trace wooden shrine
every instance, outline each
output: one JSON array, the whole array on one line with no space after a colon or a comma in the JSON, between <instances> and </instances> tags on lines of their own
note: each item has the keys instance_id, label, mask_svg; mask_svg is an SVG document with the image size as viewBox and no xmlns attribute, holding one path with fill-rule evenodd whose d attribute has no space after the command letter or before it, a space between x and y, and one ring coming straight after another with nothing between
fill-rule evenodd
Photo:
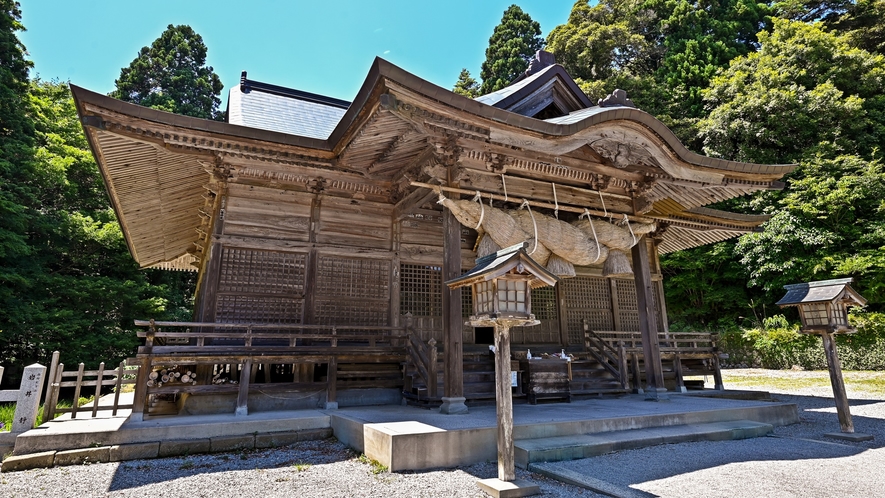
<instances>
[{"instance_id":1,"label":"wooden shrine","mask_svg":"<svg viewBox=\"0 0 885 498\"><path fill-rule=\"evenodd\" d=\"M512 329L513 353L569 350L603 374L587 376L576 393L624 392L628 376L617 344L587 336L599 330L642 333L641 367L649 394L661 391L670 372L661 372L660 339L669 335L658 255L727 239L755 230L767 217L727 213L704 206L757 191L783 188L780 178L795 166L748 164L701 156L687 150L664 124L634 106L620 90L596 104L589 101L562 67L543 57L507 88L472 100L432 84L378 58L352 103L242 78L229 94L228 123L204 120L138 107L72 85L78 111L133 258L142 266L199 272L195 317L192 323L158 325L141 334L152 341L140 350L139 361L151 370L170 362L195 365L197 375L190 387L151 386L137 395L210 395L237 397L238 412L257 402L248 385L266 384L261 392L325 389L320 405L398 402L400 396L433 404L443 397L490 398L491 382L480 369L494 336L488 328L464 325L472 313L469 293L443 285L510 240L527 241L533 257L563 279L556 286L533 290L530 298L539 326Z\"/></svg>"}]
</instances>

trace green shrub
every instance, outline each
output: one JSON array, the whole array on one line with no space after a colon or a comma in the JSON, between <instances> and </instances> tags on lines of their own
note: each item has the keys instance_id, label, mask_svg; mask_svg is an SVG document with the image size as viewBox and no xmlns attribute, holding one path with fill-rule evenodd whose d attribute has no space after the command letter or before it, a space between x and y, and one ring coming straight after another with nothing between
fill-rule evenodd
<instances>
[{"instance_id":1,"label":"green shrub","mask_svg":"<svg viewBox=\"0 0 885 498\"><path fill-rule=\"evenodd\" d=\"M742 332L728 332L721 334L719 344L720 350L730 356L725 365L732 366L744 365L772 369L786 369L798 366L808 370L819 370L827 368L821 339L814 335L799 333L799 324L790 324L783 314L764 319L761 327L743 330ZM837 349L842 367L847 370L885 370L885 314L879 313L856 312L851 314L851 323L857 327L858 332L851 334L841 334L836 336Z\"/></svg>"}]
</instances>

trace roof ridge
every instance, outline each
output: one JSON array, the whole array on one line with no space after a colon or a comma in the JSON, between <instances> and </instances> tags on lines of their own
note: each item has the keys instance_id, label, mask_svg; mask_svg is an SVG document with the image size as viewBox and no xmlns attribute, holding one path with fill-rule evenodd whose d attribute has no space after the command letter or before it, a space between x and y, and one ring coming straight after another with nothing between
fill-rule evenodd
<instances>
[{"instance_id":1,"label":"roof ridge","mask_svg":"<svg viewBox=\"0 0 885 498\"><path fill-rule=\"evenodd\" d=\"M242 71L240 81L240 89L243 93L247 93L251 91L258 91L284 97L293 98L310 102L337 107L344 109L348 109L352 102L281 86L248 79L246 71Z\"/></svg>"}]
</instances>

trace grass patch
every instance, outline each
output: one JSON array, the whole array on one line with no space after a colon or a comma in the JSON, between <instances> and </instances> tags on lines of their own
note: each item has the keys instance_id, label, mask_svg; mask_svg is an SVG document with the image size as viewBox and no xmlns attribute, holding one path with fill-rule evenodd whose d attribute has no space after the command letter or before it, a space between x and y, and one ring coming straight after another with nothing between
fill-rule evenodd
<instances>
[{"instance_id":1,"label":"grass patch","mask_svg":"<svg viewBox=\"0 0 885 498\"><path fill-rule=\"evenodd\" d=\"M740 388L763 389L788 393L807 388L831 388L829 372L819 370L807 371L753 369L741 369L733 370L727 369L722 371L724 385L729 388ZM885 372L879 371L843 371L843 379L847 390L867 395L874 398L885 399Z\"/></svg>"},{"instance_id":2,"label":"grass patch","mask_svg":"<svg viewBox=\"0 0 885 498\"><path fill-rule=\"evenodd\" d=\"M5 403L0 405L0 432L7 432L11 430L12 422L14 418L16 403ZM38 409L35 427L41 425L43 422L44 405L41 404ZM55 406L59 409L68 409L72 407L72 402L67 400L59 400ZM78 407L83 406L92 402L95 396L88 397L80 397L78 401ZM54 417L59 417L63 413L57 412Z\"/></svg>"},{"instance_id":3,"label":"grass patch","mask_svg":"<svg viewBox=\"0 0 885 498\"><path fill-rule=\"evenodd\" d=\"M301 462L297 462L292 465L292 466L295 470L299 472L304 471L310 468L312 464Z\"/></svg>"},{"instance_id":4,"label":"grass patch","mask_svg":"<svg viewBox=\"0 0 885 498\"><path fill-rule=\"evenodd\" d=\"M360 454L358 458L359 462L366 464L370 466L370 472L375 475L376 475L388 472L388 467L375 460L368 457L364 454Z\"/></svg>"}]
</instances>

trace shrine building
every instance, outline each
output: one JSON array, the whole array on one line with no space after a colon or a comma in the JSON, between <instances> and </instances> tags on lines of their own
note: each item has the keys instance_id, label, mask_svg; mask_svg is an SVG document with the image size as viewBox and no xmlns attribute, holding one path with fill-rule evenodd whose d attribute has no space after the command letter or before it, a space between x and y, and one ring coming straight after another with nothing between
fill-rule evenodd
<instances>
[{"instance_id":1,"label":"shrine building","mask_svg":"<svg viewBox=\"0 0 885 498\"><path fill-rule=\"evenodd\" d=\"M136 406L153 396L165 399L179 412L204 413L220 405L244 411L309 405L327 406L409 402L434 406L443 398L465 398L468 404L495 396L488 344L493 344L492 330L464 325L473 313L469 292L442 285L473 267L476 258L523 240L532 259L560 277L558 285L531 291L531 309L540 325L512 330L512 349L519 358L565 351L572 356L568 396L683 388L682 376L719 369L714 343L697 356L677 348L677 331L669 331L659 255L721 241L756 230L768 217L730 213L706 207L738 196L785 187L780 179L796 165L749 164L702 156L686 149L663 123L634 106L622 90L592 103L551 55L540 52L524 75L504 89L471 100L377 58L352 103L249 79L246 72L229 93L227 122L204 120L141 107L73 86L77 109L132 256L141 267L198 272L194 322L145 327L146 342L136 358L150 369L171 365L193 365L195 383L185 386L138 384ZM290 394L318 392L313 398ZM514 398L527 392L514 387Z\"/></svg>"}]
</instances>

